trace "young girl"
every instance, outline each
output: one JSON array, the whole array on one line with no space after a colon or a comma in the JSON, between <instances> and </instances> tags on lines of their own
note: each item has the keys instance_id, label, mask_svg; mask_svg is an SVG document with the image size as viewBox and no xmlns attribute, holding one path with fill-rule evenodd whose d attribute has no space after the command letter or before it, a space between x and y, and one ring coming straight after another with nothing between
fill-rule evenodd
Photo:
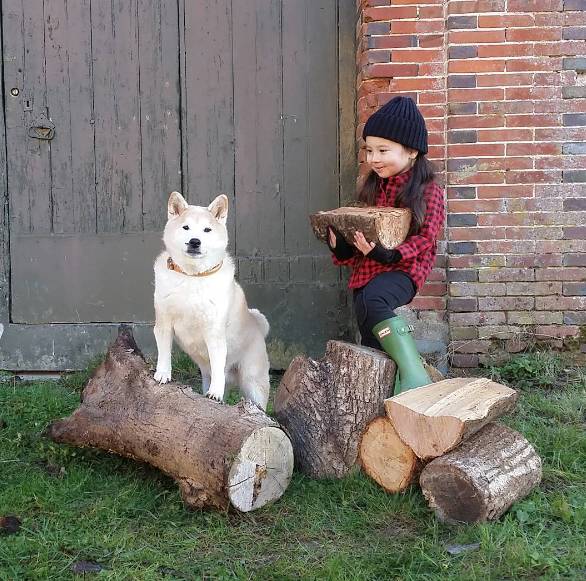
<instances>
[{"instance_id":1,"label":"young girl","mask_svg":"<svg viewBox=\"0 0 586 581\"><path fill-rule=\"evenodd\" d=\"M444 224L444 192L434 181L434 170L425 155L428 150L427 131L423 117L412 99L396 96L368 119L363 130L363 137L366 143L367 162L372 168L359 195L359 200L369 206L385 206L409 208L413 214L407 239L391 251L366 240L362 232L356 231L352 246L334 229L330 227L328 244L333 253L334 264L352 267L349 285L354 294L354 307L363 345L382 349L396 362L398 369L398 381L395 387L396 394L431 382L424 368L411 333L414 328L393 312L397 307L410 303L427 278L435 262L437 238Z\"/></svg>"}]
</instances>

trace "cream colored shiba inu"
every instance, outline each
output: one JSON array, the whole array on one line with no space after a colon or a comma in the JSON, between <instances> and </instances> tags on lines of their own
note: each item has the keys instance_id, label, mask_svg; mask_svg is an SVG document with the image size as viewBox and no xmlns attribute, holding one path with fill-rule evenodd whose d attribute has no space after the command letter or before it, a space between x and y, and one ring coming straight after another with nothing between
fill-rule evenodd
<instances>
[{"instance_id":1,"label":"cream colored shiba inu","mask_svg":"<svg viewBox=\"0 0 586 581\"><path fill-rule=\"evenodd\" d=\"M154 262L155 288L154 301L156 320L154 331L158 353L155 379L162 384L171 380L171 354L173 338L200 368L204 395L219 401L223 401L226 382L237 384L245 398L254 402L264 410L269 397L269 364L265 341L269 328L266 318L257 310L248 308L243 290L234 279L234 264L227 252L228 236L226 226L228 198L221 194L207 207L189 205L179 192L171 192L168 204L168 218L163 237L165 249Z\"/></svg>"}]
</instances>

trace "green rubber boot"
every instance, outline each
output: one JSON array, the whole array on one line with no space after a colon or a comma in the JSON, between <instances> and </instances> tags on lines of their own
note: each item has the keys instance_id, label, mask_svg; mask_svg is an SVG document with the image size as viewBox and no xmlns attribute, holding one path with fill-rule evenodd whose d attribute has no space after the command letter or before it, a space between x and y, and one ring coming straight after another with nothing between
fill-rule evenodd
<instances>
[{"instance_id":1,"label":"green rubber boot","mask_svg":"<svg viewBox=\"0 0 586 581\"><path fill-rule=\"evenodd\" d=\"M413 326L408 324L402 317L396 316L380 322L371 330L384 350L397 364L398 376L395 386L394 395L418 387L432 383L424 367L415 342L412 336Z\"/></svg>"}]
</instances>

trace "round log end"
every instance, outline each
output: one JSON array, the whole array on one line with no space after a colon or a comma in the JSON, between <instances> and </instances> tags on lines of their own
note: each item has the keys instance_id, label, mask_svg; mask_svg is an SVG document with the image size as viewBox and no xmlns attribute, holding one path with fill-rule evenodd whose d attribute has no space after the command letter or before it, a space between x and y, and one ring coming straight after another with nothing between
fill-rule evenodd
<instances>
[{"instance_id":1,"label":"round log end","mask_svg":"<svg viewBox=\"0 0 586 581\"><path fill-rule=\"evenodd\" d=\"M458 523L467 523L480 522L487 519L487 508L485 499L472 479L464 472L453 466L436 470L432 462L424 468L420 477L420 484L424 495L430 507L436 514L440 521L453 524Z\"/></svg>"},{"instance_id":2,"label":"round log end","mask_svg":"<svg viewBox=\"0 0 586 581\"><path fill-rule=\"evenodd\" d=\"M261 427L253 432L243 443L239 453L232 464L230 470L227 484L229 500L236 509L242 512L248 512L259 508L280 498L288 486L292 475L294 462L292 445L288 437L281 429L274 427Z\"/></svg>"},{"instance_id":3,"label":"round log end","mask_svg":"<svg viewBox=\"0 0 586 581\"><path fill-rule=\"evenodd\" d=\"M400 440L390 420L384 417L377 417L369 424L362 437L359 454L361 465L366 474L374 480L388 492L393 493L401 491L408 487L417 475L419 463L416 456L411 449Z\"/></svg>"}]
</instances>

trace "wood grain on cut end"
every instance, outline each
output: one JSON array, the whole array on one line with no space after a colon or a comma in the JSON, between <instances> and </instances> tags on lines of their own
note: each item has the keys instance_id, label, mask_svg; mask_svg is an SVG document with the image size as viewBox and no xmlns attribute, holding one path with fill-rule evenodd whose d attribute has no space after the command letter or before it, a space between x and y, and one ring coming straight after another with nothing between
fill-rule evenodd
<instances>
[{"instance_id":1,"label":"wood grain on cut end","mask_svg":"<svg viewBox=\"0 0 586 581\"><path fill-rule=\"evenodd\" d=\"M515 390L485 378L455 378L445 380L405 392L385 400L385 409L402 440L409 445L420 458L427 459L437 457L453 449L488 423L513 409L518 395Z\"/></svg>"},{"instance_id":2,"label":"wood grain on cut end","mask_svg":"<svg viewBox=\"0 0 586 581\"><path fill-rule=\"evenodd\" d=\"M419 471L420 463L413 451L400 440L390 420L385 417L377 417L367 427L362 437L359 455L361 465L366 474L374 480L388 492L393 493L401 491L408 487L416 478Z\"/></svg>"}]
</instances>

